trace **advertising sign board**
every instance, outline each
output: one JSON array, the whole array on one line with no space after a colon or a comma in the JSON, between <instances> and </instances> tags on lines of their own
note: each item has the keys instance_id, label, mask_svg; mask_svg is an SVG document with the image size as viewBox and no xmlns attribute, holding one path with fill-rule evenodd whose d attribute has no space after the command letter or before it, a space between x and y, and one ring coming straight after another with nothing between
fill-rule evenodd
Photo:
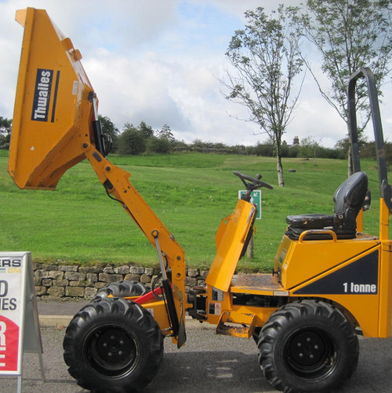
<instances>
[{"instance_id":1,"label":"advertising sign board","mask_svg":"<svg viewBox=\"0 0 392 393\"><path fill-rule=\"evenodd\" d=\"M0 375L12 375L19 376L18 383L18 390L19 392L21 381L23 352L36 352L40 354L41 372L44 380L42 358L42 345L34 287L31 253L27 252L0 252Z\"/></svg>"}]
</instances>

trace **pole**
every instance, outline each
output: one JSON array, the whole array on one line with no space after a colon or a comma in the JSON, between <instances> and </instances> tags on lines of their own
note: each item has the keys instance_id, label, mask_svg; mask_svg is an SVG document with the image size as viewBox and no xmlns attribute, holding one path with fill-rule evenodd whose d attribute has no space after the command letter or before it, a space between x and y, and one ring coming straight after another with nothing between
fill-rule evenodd
<instances>
[{"instance_id":1,"label":"pole","mask_svg":"<svg viewBox=\"0 0 392 393\"><path fill-rule=\"evenodd\" d=\"M254 255L254 240L253 233L252 235L249 242L247 249L247 256L249 259L253 259Z\"/></svg>"}]
</instances>

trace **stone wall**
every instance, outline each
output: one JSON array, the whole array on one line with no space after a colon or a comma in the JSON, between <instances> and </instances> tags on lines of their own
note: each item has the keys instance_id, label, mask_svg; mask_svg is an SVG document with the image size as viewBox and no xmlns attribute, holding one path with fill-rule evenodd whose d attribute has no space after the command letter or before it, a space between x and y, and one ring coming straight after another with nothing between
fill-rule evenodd
<instances>
[{"instance_id":1,"label":"stone wall","mask_svg":"<svg viewBox=\"0 0 392 393\"><path fill-rule=\"evenodd\" d=\"M60 264L50 264L33 262L36 297L50 297L63 298L67 297L92 299L98 290L110 283L123 280L137 281L142 283L148 287L151 287L153 281L159 273L159 269L139 267L132 265L122 265L120 266L111 264L91 266L83 266L83 264L74 264L70 265ZM187 269L186 286L204 285L208 271L201 271L198 269Z\"/></svg>"}]
</instances>

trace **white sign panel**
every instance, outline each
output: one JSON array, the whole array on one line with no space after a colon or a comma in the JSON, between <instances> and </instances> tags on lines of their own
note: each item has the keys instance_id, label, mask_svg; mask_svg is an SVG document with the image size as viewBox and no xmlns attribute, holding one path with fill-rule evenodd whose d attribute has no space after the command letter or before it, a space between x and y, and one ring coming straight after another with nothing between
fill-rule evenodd
<instances>
[{"instance_id":1,"label":"white sign panel","mask_svg":"<svg viewBox=\"0 0 392 393\"><path fill-rule=\"evenodd\" d=\"M22 369L22 361L23 351L40 352L42 355L42 346L40 334L37 308L35 298L31 254L27 252L0 252L0 374L15 375L21 375Z\"/></svg>"},{"instance_id":2,"label":"white sign panel","mask_svg":"<svg viewBox=\"0 0 392 393\"><path fill-rule=\"evenodd\" d=\"M21 352L23 312L23 289L25 285L25 276L23 266L23 261L24 257L19 255L10 254L0 255L0 373L13 374L20 374L21 364Z\"/></svg>"}]
</instances>

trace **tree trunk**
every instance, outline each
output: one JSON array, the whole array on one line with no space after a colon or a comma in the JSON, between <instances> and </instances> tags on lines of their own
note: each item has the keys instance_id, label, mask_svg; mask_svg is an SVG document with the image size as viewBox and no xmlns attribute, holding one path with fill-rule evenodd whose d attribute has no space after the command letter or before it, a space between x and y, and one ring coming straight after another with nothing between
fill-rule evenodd
<instances>
[{"instance_id":1,"label":"tree trunk","mask_svg":"<svg viewBox=\"0 0 392 393\"><path fill-rule=\"evenodd\" d=\"M277 152L277 168L278 180L278 184L280 187L284 187L283 169L281 157L280 152Z\"/></svg>"},{"instance_id":2,"label":"tree trunk","mask_svg":"<svg viewBox=\"0 0 392 393\"><path fill-rule=\"evenodd\" d=\"M353 173L352 156L352 149L351 144L349 144L348 151L348 177L350 177Z\"/></svg>"}]
</instances>

